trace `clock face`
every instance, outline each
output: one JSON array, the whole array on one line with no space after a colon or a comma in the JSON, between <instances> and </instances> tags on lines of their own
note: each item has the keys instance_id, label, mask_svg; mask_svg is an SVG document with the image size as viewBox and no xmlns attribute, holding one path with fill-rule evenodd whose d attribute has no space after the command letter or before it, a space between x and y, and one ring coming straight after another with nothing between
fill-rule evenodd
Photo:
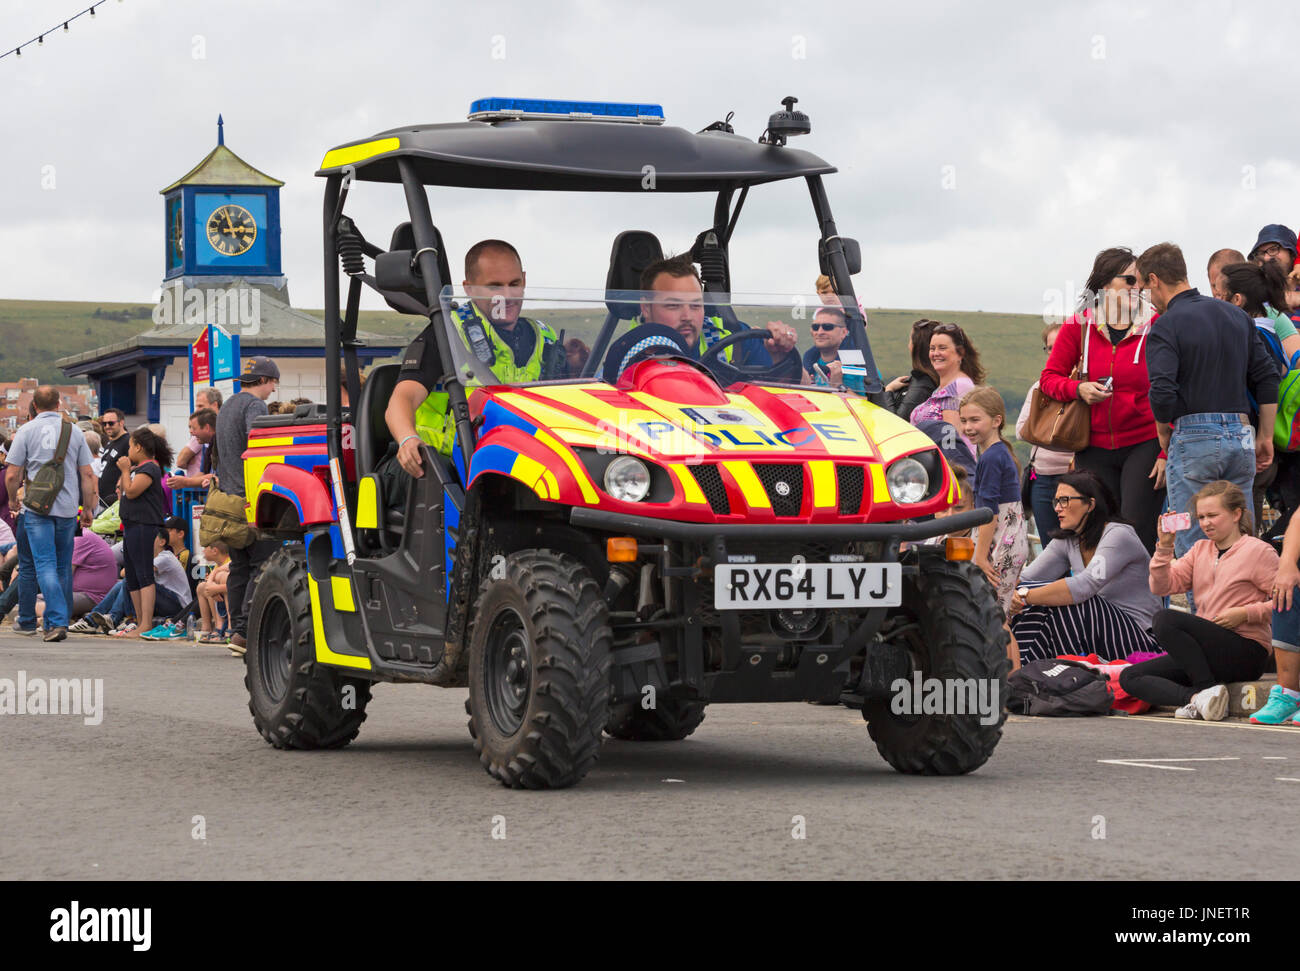
<instances>
[{"instance_id":1,"label":"clock face","mask_svg":"<svg viewBox=\"0 0 1300 971\"><path fill-rule=\"evenodd\" d=\"M206 224L206 230L208 241L215 250L225 256L238 256L248 251L257 238L257 224L251 213L243 206L232 204L225 204L213 211Z\"/></svg>"}]
</instances>

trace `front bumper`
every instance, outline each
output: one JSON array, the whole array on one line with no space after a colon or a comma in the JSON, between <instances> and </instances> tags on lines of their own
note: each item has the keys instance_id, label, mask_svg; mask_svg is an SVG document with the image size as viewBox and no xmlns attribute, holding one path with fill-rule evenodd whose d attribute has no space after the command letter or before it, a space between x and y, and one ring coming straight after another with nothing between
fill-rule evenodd
<instances>
[{"instance_id":1,"label":"front bumper","mask_svg":"<svg viewBox=\"0 0 1300 971\"><path fill-rule=\"evenodd\" d=\"M781 524L722 524L692 523L664 520L580 507L574 507L570 514L570 523L576 527L601 530L609 533L705 543L718 539L806 542L813 541L876 541L891 545L897 542L916 542L964 529L973 529L992 521L992 510L982 508L944 518L922 522Z\"/></svg>"}]
</instances>

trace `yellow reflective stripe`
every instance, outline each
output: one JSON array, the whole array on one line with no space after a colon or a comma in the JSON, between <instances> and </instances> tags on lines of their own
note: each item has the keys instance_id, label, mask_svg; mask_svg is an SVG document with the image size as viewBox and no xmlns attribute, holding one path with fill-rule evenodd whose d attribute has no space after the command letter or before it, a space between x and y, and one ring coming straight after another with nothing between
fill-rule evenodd
<instances>
[{"instance_id":1,"label":"yellow reflective stripe","mask_svg":"<svg viewBox=\"0 0 1300 971\"><path fill-rule=\"evenodd\" d=\"M284 436L282 437L254 439L249 442L249 448L261 448L272 447L291 446L295 444L295 439L291 436Z\"/></svg>"},{"instance_id":2,"label":"yellow reflective stripe","mask_svg":"<svg viewBox=\"0 0 1300 971\"><path fill-rule=\"evenodd\" d=\"M383 153L395 150L401 145L397 137L390 137L330 150L324 158L320 168L327 169L343 166L367 159Z\"/></svg>"},{"instance_id":3,"label":"yellow reflective stripe","mask_svg":"<svg viewBox=\"0 0 1300 971\"><path fill-rule=\"evenodd\" d=\"M816 460L808 462L813 488L813 506L820 508L833 508L837 506L837 485L833 462L826 460Z\"/></svg>"},{"instance_id":4,"label":"yellow reflective stripe","mask_svg":"<svg viewBox=\"0 0 1300 971\"><path fill-rule=\"evenodd\" d=\"M890 502L890 497L885 477L883 466L877 463L870 466L873 489L872 494L872 503L878 503Z\"/></svg>"},{"instance_id":5,"label":"yellow reflective stripe","mask_svg":"<svg viewBox=\"0 0 1300 971\"><path fill-rule=\"evenodd\" d=\"M543 498L550 498L544 494L545 488L543 484L541 491L537 487L537 483L542 477L545 467L535 460L523 454L519 454L512 465L511 470L511 476L526 484Z\"/></svg>"},{"instance_id":6,"label":"yellow reflective stripe","mask_svg":"<svg viewBox=\"0 0 1300 971\"><path fill-rule=\"evenodd\" d=\"M536 439L547 446L560 457L579 486L585 501L591 504L598 504L600 500L585 470L571 453L570 449L543 429L538 428L534 435ZM558 499L558 487L553 493Z\"/></svg>"},{"instance_id":7,"label":"yellow reflective stripe","mask_svg":"<svg viewBox=\"0 0 1300 971\"><path fill-rule=\"evenodd\" d=\"M730 461L721 463L729 470L741 489L746 503L750 508L771 508L771 504L761 483L749 463L741 461Z\"/></svg>"},{"instance_id":8,"label":"yellow reflective stripe","mask_svg":"<svg viewBox=\"0 0 1300 971\"><path fill-rule=\"evenodd\" d=\"M550 492L550 498L554 499L558 499L560 495L558 484L553 472L548 469L544 471L542 478Z\"/></svg>"},{"instance_id":9,"label":"yellow reflective stripe","mask_svg":"<svg viewBox=\"0 0 1300 971\"><path fill-rule=\"evenodd\" d=\"M358 528L378 528L378 503L376 478L372 475L366 475L361 478L358 484L358 494L356 524Z\"/></svg>"},{"instance_id":10,"label":"yellow reflective stripe","mask_svg":"<svg viewBox=\"0 0 1300 971\"><path fill-rule=\"evenodd\" d=\"M705 496L694 476L685 465L678 463L673 463L667 465L681 486L685 499L689 503L705 504L707 501Z\"/></svg>"},{"instance_id":11,"label":"yellow reflective stripe","mask_svg":"<svg viewBox=\"0 0 1300 971\"><path fill-rule=\"evenodd\" d=\"M336 610L347 612L355 612L356 608L352 593L351 583L347 578L331 576L330 581L334 606Z\"/></svg>"},{"instance_id":12,"label":"yellow reflective stripe","mask_svg":"<svg viewBox=\"0 0 1300 971\"><path fill-rule=\"evenodd\" d=\"M311 605L316 658L320 662L369 670L372 664L368 657L337 654L329 649L324 633L317 581L309 577L309 592Z\"/></svg>"}]
</instances>

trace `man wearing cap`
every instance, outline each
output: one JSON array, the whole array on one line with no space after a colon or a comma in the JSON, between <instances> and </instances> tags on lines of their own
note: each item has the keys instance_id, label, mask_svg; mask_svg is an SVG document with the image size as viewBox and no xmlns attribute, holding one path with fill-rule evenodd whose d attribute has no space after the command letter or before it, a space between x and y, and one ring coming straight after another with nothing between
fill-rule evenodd
<instances>
[{"instance_id":1,"label":"man wearing cap","mask_svg":"<svg viewBox=\"0 0 1300 971\"><path fill-rule=\"evenodd\" d=\"M1261 266L1270 262L1276 262L1282 267L1285 276L1292 274L1295 267L1297 252L1297 235L1287 227L1280 224L1271 224L1261 228L1256 242L1248 256L1249 260ZM1291 315L1293 320L1300 320L1300 316L1296 312L1300 307L1300 292L1296 288L1298 281L1291 277L1287 294L1288 307L1274 308Z\"/></svg>"},{"instance_id":2,"label":"man wearing cap","mask_svg":"<svg viewBox=\"0 0 1300 971\"><path fill-rule=\"evenodd\" d=\"M268 358L258 356L246 361L240 380L241 390L223 404L217 416L215 440L216 457L214 463L218 486L223 493L245 497L242 457L255 419L268 414L266 399L277 389L280 376L279 368ZM247 606L250 579L279 544L272 540L260 540L243 549L231 549L227 602L232 635L230 645L232 653L243 656L246 646Z\"/></svg>"}]
</instances>

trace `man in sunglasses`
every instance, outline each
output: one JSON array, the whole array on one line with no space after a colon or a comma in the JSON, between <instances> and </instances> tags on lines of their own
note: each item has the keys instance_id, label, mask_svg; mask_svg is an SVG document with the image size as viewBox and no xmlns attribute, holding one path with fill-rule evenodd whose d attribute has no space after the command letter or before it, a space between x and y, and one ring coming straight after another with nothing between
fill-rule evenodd
<instances>
[{"instance_id":1,"label":"man in sunglasses","mask_svg":"<svg viewBox=\"0 0 1300 971\"><path fill-rule=\"evenodd\" d=\"M864 376L851 374L846 379L838 351L848 335L846 316L839 307L825 306L815 312L810 328L814 346L804 355L804 368L812 384L835 387L843 385L859 393L864 392Z\"/></svg>"},{"instance_id":2,"label":"man in sunglasses","mask_svg":"<svg viewBox=\"0 0 1300 971\"><path fill-rule=\"evenodd\" d=\"M99 478L99 498L101 505L106 507L116 501L116 492L121 471L117 461L128 454L129 440L124 414L119 408L108 408L101 413L100 422L104 430L105 438L100 456L105 464Z\"/></svg>"}]
</instances>

